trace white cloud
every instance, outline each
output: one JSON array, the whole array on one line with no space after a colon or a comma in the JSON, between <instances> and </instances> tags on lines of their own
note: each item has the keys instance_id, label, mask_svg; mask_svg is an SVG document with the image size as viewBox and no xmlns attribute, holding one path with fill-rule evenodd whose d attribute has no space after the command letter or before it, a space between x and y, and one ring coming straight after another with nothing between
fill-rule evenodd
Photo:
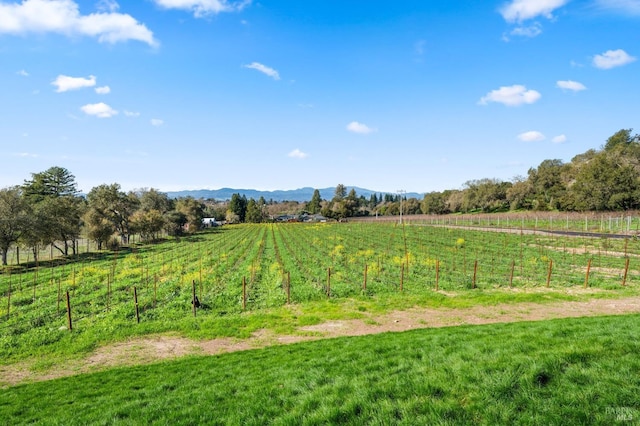
<instances>
[{"instance_id":1,"label":"white cloud","mask_svg":"<svg viewBox=\"0 0 640 426\"><path fill-rule=\"evenodd\" d=\"M360 123L356 121L353 121L346 126L346 129L351 132L359 134L369 134L376 131L376 129L368 127L367 125Z\"/></svg>"},{"instance_id":2,"label":"white cloud","mask_svg":"<svg viewBox=\"0 0 640 426\"><path fill-rule=\"evenodd\" d=\"M253 63L246 65L242 66L245 68L254 69L276 80L280 80L279 72L274 69L257 62L253 62Z\"/></svg>"},{"instance_id":3,"label":"white cloud","mask_svg":"<svg viewBox=\"0 0 640 426\"><path fill-rule=\"evenodd\" d=\"M570 0L514 0L504 5L499 10L500 13L507 22L511 23L524 21L542 16L548 19L552 19L553 17L552 12L557 9L565 5Z\"/></svg>"},{"instance_id":4,"label":"white cloud","mask_svg":"<svg viewBox=\"0 0 640 426\"><path fill-rule=\"evenodd\" d=\"M99 87L95 88L95 92L98 94L109 94L111 90L109 86L101 86L103 87Z\"/></svg>"},{"instance_id":5,"label":"white cloud","mask_svg":"<svg viewBox=\"0 0 640 426\"><path fill-rule=\"evenodd\" d=\"M415 53L420 56L424 55L425 51L426 44L427 44L426 40L419 40L415 43L414 47Z\"/></svg>"},{"instance_id":6,"label":"white cloud","mask_svg":"<svg viewBox=\"0 0 640 426\"><path fill-rule=\"evenodd\" d=\"M115 13L114 11L93 13L88 15L80 15L78 4L72 0L24 0L20 3L0 4L0 33L21 35L29 33L44 33L51 32L71 36L78 35L96 37L99 42L114 43L129 40L135 40L147 43L152 46L158 45L151 32L146 26L127 14ZM112 6L115 2L106 2Z\"/></svg>"},{"instance_id":7,"label":"white cloud","mask_svg":"<svg viewBox=\"0 0 640 426\"><path fill-rule=\"evenodd\" d=\"M552 138L552 142L558 144L559 144L563 143L567 141L567 139L566 135L562 134L563 135L559 135Z\"/></svg>"},{"instance_id":8,"label":"white cloud","mask_svg":"<svg viewBox=\"0 0 640 426\"><path fill-rule=\"evenodd\" d=\"M99 0L96 5L96 7L99 11L108 12L115 12L119 9L119 5L116 1L112 0Z\"/></svg>"},{"instance_id":9,"label":"white cloud","mask_svg":"<svg viewBox=\"0 0 640 426\"><path fill-rule=\"evenodd\" d=\"M289 153L288 156L292 158L300 159L304 159L308 157L309 156L308 154L303 152L298 149L295 149Z\"/></svg>"},{"instance_id":10,"label":"white cloud","mask_svg":"<svg viewBox=\"0 0 640 426\"><path fill-rule=\"evenodd\" d=\"M99 118L109 118L119 113L108 105L104 103L100 102L95 104L88 104L81 107L81 110L86 114L95 116Z\"/></svg>"},{"instance_id":11,"label":"white cloud","mask_svg":"<svg viewBox=\"0 0 640 426\"><path fill-rule=\"evenodd\" d=\"M525 132L518 135L518 139L525 142L531 142L542 141L546 139L546 138L541 132L537 131L527 131L529 132Z\"/></svg>"},{"instance_id":12,"label":"white cloud","mask_svg":"<svg viewBox=\"0 0 640 426\"><path fill-rule=\"evenodd\" d=\"M557 81L557 87L562 89L565 90L576 91L574 92L582 91L588 89L583 84L575 81L569 80L564 81L560 80L562 81Z\"/></svg>"},{"instance_id":13,"label":"white cloud","mask_svg":"<svg viewBox=\"0 0 640 426\"><path fill-rule=\"evenodd\" d=\"M600 55L595 55L593 59L593 64L596 68L605 69L610 69L616 67L622 66L635 61L637 58L631 56L621 49L611 50L607 51Z\"/></svg>"},{"instance_id":14,"label":"white cloud","mask_svg":"<svg viewBox=\"0 0 640 426\"><path fill-rule=\"evenodd\" d=\"M63 75L59 75L51 84L57 87L56 93L65 92L71 90L75 90L87 87L91 87L95 86L96 82L96 77L92 75L88 78L78 77L72 77Z\"/></svg>"},{"instance_id":15,"label":"white cloud","mask_svg":"<svg viewBox=\"0 0 640 426\"><path fill-rule=\"evenodd\" d=\"M158 127L162 126L164 123L165 122L161 119L153 118L150 121L151 125Z\"/></svg>"},{"instance_id":16,"label":"white cloud","mask_svg":"<svg viewBox=\"0 0 640 426\"><path fill-rule=\"evenodd\" d=\"M140 115L140 113L138 112L134 112L126 110L124 110L123 113L128 117L139 117Z\"/></svg>"},{"instance_id":17,"label":"white cloud","mask_svg":"<svg viewBox=\"0 0 640 426\"><path fill-rule=\"evenodd\" d=\"M239 11L251 3L251 0L232 1L226 0L154 0L157 5L167 9L176 9L187 10L193 12L195 17L202 17L213 14L219 14L217 13Z\"/></svg>"},{"instance_id":18,"label":"white cloud","mask_svg":"<svg viewBox=\"0 0 640 426\"><path fill-rule=\"evenodd\" d=\"M479 100L479 104L486 105L490 102L502 103L507 106L518 106L524 104L533 104L541 98L541 94L534 90L528 90L524 85L514 85L512 86L504 86L490 92Z\"/></svg>"},{"instance_id":19,"label":"white cloud","mask_svg":"<svg viewBox=\"0 0 640 426\"><path fill-rule=\"evenodd\" d=\"M635 15L640 15L640 0L596 0L596 5L602 9L607 9L621 12L626 14Z\"/></svg>"},{"instance_id":20,"label":"white cloud","mask_svg":"<svg viewBox=\"0 0 640 426\"><path fill-rule=\"evenodd\" d=\"M38 156L38 154L31 153L27 152L22 152L20 153L15 153L14 156L24 158L37 158Z\"/></svg>"},{"instance_id":21,"label":"white cloud","mask_svg":"<svg viewBox=\"0 0 640 426\"><path fill-rule=\"evenodd\" d=\"M510 35L516 36L534 38L542 33L542 26L536 22L531 25L527 26L520 26L513 29L510 33Z\"/></svg>"},{"instance_id":22,"label":"white cloud","mask_svg":"<svg viewBox=\"0 0 640 426\"><path fill-rule=\"evenodd\" d=\"M16 73L16 74L24 77L28 77L29 75L29 74L26 70L22 69L24 70L21 70L17 72Z\"/></svg>"}]
</instances>

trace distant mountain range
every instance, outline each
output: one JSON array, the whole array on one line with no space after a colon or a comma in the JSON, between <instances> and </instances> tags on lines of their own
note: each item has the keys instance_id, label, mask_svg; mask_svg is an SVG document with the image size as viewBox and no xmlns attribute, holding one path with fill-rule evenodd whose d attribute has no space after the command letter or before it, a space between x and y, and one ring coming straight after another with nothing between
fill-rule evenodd
<instances>
[{"instance_id":1,"label":"distant mountain range","mask_svg":"<svg viewBox=\"0 0 640 426\"><path fill-rule=\"evenodd\" d=\"M201 189L203 190L189 190L166 192L170 198L178 198L190 196L197 199L213 199L222 201L231 199L232 195L237 193L244 196L248 199L252 198L257 200L262 196L267 201L273 200L277 202L288 201L306 202L311 200L315 189L310 187L299 188L301 189L289 190L262 191L250 189L241 189L223 188L215 190ZM375 191L356 187L347 187L347 193L353 188L356 192L358 197L363 196L368 199L374 194L385 196L388 192ZM319 189L322 200L328 200L332 199L335 193L335 187ZM422 199L425 194L413 193L405 193L406 198L415 198Z\"/></svg>"}]
</instances>

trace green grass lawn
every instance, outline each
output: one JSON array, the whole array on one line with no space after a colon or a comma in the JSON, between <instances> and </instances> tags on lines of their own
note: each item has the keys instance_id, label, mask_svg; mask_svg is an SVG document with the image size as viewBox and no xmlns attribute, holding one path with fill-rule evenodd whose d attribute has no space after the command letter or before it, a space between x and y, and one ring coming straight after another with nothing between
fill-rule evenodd
<instances>
[{"instance_id":1,"label":"green grass lawn","mask_svg":"<svg viewBox=\"0 0 640 426\"><path fill-rule=\"evenodd\" d=\"M207 357L197 357L11 387L0 391L0 422L7 424L226 424L249 425L278 424L485 424L490 425L523 424L637 424L640 420L640 366L639 315L618 316L430 329L310 342Z\"/></svg>"}]
</instances>

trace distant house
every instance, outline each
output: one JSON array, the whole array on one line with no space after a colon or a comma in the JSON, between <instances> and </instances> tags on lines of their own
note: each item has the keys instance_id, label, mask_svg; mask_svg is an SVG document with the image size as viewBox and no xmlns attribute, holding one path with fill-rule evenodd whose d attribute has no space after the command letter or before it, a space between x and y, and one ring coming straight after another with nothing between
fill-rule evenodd
<instances>
[{"instance_id":1,"label":"distant house","mask_svg":"<svg viewBox=\"0 0 640 426\"><path fill-rule=\"evenodd\" d=\"M220 226L222 224L214 219L216 218L203 218L202 222L204 227L207 228Z\"/></svg>"},{"instance_id":2,"label":"distant house","mask_svg":"<svg viewBox=\"0 0 640 426\"><path fill-rule=\"evenodd\" d=\"M302 222L323 222L321 223L327 222L327 218L319 214L315 214L311 215L307 214L305 214L299 217Z\"/></svg>"},{"instance_id":3,"label":"distant house","mask_svg":"<svg viewBox=\"0 0 640 426\"><path fill-rule=\"evenodd\" d=\"M277 216L275 219L276 222L298 222L299 220L299 216L295 215L279 215L281 216Z\"/></svg>"},{"instance_id":4,"label":"distant house","mask_svg":"<svg viewBox=\"0 0 640 426\"><path fill-rule=\"evenodd\" d=\"M314 222L327 222L327 218L319 214L315 214L311 215L311 214L304 213L299 215L283 215L275 217L274 220L277 222L307 222L305 223Z\"/></svg>"}]
</instances>

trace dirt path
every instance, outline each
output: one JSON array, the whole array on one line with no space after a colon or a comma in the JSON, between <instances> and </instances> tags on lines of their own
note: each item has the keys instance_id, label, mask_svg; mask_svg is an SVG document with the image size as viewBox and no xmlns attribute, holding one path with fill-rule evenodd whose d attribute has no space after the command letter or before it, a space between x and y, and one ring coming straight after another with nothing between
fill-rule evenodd
<instances>
[{"instance_id":1,"label":"dirt path","mask_svg":"<svg viewBox=\"0 0 640 426\"><path fill-rule=\"evenodd\" d=\"M357 336L387 332L400 332L414 329L453 326L468 324L473 325L590 316L640 313L640 296L621 299L597 299L581 302L563 302L544 304L527 303L490 306L477 306L465 309L450 309L416 308L363 319L331 321L311 326L300 327L296 335L277 335L267 330L261 330L248 339L221 338L205 341L197 341L181 337L164 335L147 337L101 347L85 358L69 362L64 366L55 366L46 372L34 371L32 365L23 363L0 367L0 387L97 371L101 371L117 366L139 365L191 355L209 355L260 348L270 346L344 336Z\"/></svg>"}]
</instances>

